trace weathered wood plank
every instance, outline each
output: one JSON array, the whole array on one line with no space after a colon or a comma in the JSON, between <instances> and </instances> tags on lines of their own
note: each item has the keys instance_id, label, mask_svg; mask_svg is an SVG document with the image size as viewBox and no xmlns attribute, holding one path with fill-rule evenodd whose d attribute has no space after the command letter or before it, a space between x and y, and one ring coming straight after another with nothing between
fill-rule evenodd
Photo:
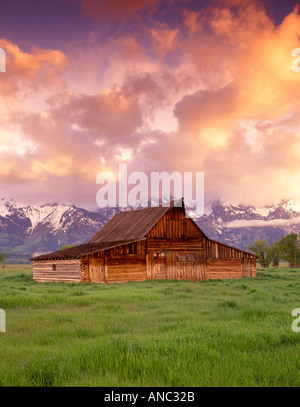
<instances>
[{"instance_id":1,"label":"weathered wood plank","mask_svg":"<svg viewBox=\"0 0 300 407\"><path fill-rule=\"evenodd\" d=\"M68 282L72 281L76 282L80 282L82 277L80 260L52 260L50 261L38 261L34 262L33 267L33 279L37 281L64 281Z\"/></svg>"}]
</instances>

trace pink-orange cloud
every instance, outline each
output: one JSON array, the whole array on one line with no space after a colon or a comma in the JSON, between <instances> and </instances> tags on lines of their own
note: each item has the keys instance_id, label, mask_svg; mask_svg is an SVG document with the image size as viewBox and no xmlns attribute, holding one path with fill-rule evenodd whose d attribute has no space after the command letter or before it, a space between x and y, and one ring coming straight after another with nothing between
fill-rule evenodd
<instances>
[{"instance_id":1,"label":"pink-orange cloud","mask_svg":"<svg viewBox=\"0 0 300 407\"><path fill-rule=\"evenodd\" d=\"M137 12L142 10L147 7L154 7L158 0L126 0L126 3L122 0L83 0L83 8L86 13L96 18L107 14L117 18L124 18L132 16L136 14Z\"/></svg>"},{"instance_id":2,"label":"pink-orange cloud","mask_svg":"<svg viewBox=\"0 0 300 407\"><path fill-rule=\"evenodd\" d=\"M82 53L74 67L67 64L66 56L60 51L40 50L25 53L13 44L8 44L8 62L12 68L6 77L1 77L1 100L7 114L0 117L0 138L8 134L23 141L23 152L16 150L17 142L3 144L4 149L0 153L1 184L7 188L32 197L75 202L94 199L97 187L95 183L97 172L106 169L117 170L119 162L128 162L131 170L156 171L205 171L205 199L224 198L232 201L265 202L300 194L299 184L300 170L300 130L299 107L300 75L292 71L291 50L299 46L298 33L300 17L297 8L276 26L258 1L252 2L227 0L212 3L208 8L198 12L184 11L181 24L173 25L153 23L149 29L136 34L120 34L104 43L98 43L96 37L90 43L93 48ZM97 7L94 14L122 12L117 1L114 9L108 2L86 2L84 7ZM129 2L130 15L156 2ZM27 96L20 92L24 84L30 93L30 104ZM83 84L79 92L76 87L79 80ZM85 82L90 81L88 90L83 88ZM10 106L7 99L4 95L10 95Z\"/></svg>"},{"instance_id":3,"label":"pink-orange cloud","mask_svg":"<svg viewBox=\"0 0 300 407\"><path fill-rule=\"evenodd\" d=\"M178 29L170 29L167 25L163 25L158 28L154 28L150 29L151 34L153 39L155 52L158 56L163 58L164 57L166 53L171 51L175 48L176 44L176 37L178 33Z\"/></svg>"},{"instance_id":4,"label":"pink-orange cloud","mask_svg":"<svg viewBox=\"0 0 300 407\"><path fill-rule=\"evenodd\" d=\"M67 59L64 53L61 50L43 49L32 46L31 52L25 52L21 50L19 46L5 39L0 39L0 48L4 49L6 53L6 73L0 77L1 89L1 96L9 96L24 87L35 90L39 87L51 86L63 83L59 79L61 72L67 67Z\"/></svg>"}]
</instances>

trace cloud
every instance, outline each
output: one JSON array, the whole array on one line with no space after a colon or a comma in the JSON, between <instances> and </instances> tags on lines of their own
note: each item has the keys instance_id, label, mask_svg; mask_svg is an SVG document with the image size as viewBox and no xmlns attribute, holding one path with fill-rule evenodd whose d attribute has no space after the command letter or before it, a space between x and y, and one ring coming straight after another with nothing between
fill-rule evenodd
<instances>
[{"instance_id":1,"label":"cloud","mask_svg":"<svg viewBox=\"0 0 300 407\"><path fill-rule=\"evenodd\" d=\"M296 218L289 219L285 219L263 220L237 220L230 222L222 224L224 228L239 228L260 227L281 226L293 224L299 224L300 222L300 217L294 217Z\"/></svg>"},{"instance_id":2,"label":"cloud","mask_svg":"<svg viewBox=\"0 0 300 407\"><path fill-rule=\"evenodd\" d=\"M103 170L117 171L119 162L128 160L129 171L143 171L148 174L152 171L205 171L205 201L220 198L236 202L265 203L288 196L299 196L300 159L299 74L293 72L291 52L298 44L299 13L296 8L276 27L259 2L231 1L218 1L196 12L189 10L186 2L179 21L168 20L165 13L161 15L159 24L149 17L146 27L138 27L136 32L121 29L104 42L94 32L87 46L79 45L72 55L66 56L61 50L46 50L34 48L28 53L11 42L0 43L8 51L7 73L1 76L0 159L1 183L14 197L23 196L33 199L61 200L75 203L94 200L97 188L95 181L97 173ZM96 16L121 14L121 2L85 2L84 7ZM124 15L130 17L148 7L157 6L156 1L134 2L129 2Z\"/></svg>"},{"instance_id":3,"label":"cloud","mask_svg":"<svg viewBox=\"0 0 300 407\"><path fill-rule=\"evenodd\" d=\"M15 44L5 39L0 39L0 48L4 49L6 53L6 74L0 76L1 93L1 97L8 97L16 94L20 97L24 96L25 91L36 91L46 87L53 86L62 85L60 75L67 65L67 59L63 52L59 50L43 49L32 46L31 52L24 52Z\"/></svg>"},{"instance_id":4,"label":"cloud","mask_svg":"<svg viewBox=\"0 0 300 407\"><path fill-rule=\"evenodd\" d=\"M217 7L195 17L201 19L205 16L206 32L193 30L193 44L188 43L186 49L193 58L199 73L208 81L202 89L185 96L176 104L174 112L179 124L178 137L188 139L193 144L190 155L198 155L199 168L205 170L207 198L222 196L230 199L252 202L267 202L279 198L283 194L300 195L300 191L296 180L300 175L299 156L298 152L300 132L298 116L299 101L296 95L299 90L299 77L292 72L290 54L297 41L297 25L300 21L300 17L295 9L277 28L258 2L249 5L239 2L235 2L236 9ZM245 131L244 123L251 123L252 139L249 130Z\"/></svg>"},{"instance_id":5,"label":"cloud","mask_svg":"<svg viewBox=\"0 0 300 407\"><path fill-rule=\"evenodd\" d=\"M158 56L163 58L166 54L168 52L172 51L176 45L176 38L178 33L178 29L170 29L165 23L158 28L154 28L150 29L150 32L153 38L154 46L155 51Z\"/></svg>"},{"instance_id":6,"label":"cloud","mask_svg":"<svg viewBox=\"0 0 300 407\"><path fill-rule=\"evenodd\" d=\"M113 0L115 1L107 0L83 0L82 5L85 13L96 18L105 15L110 15L116 18L122 18L120 19L128 18L134 16L137 12L141 11L146 8L154 7L159 0L126 0L126 5L123 0Z\"/></svg>"},{"instance_id":7,"label":"cloud","mask_svg":"<svg viewBox=\"0 0 300 407\"><path fill-rule=\"evenodd\" d=\"M92 95L76 95L69 92L53 95L47 102L47 110L43 112L18 112L14 114L15 123L18 127L21 135L28 139L34 148L29 148L20 154L9 145L8 150L0 152L0 162L1 182L7 190L13 189L13 196L17 197L27 191L25 196L35 199L52 200L55 195L66 202L78 201L92 189L96 190L95 180L98 172L108 167L100 161L102 156L106 156L106 161L110 166L119 162L120 156L125 158L124 153L136 148L139 144L140 136L136 131L142 123L141 114L135 95L130 94L123 89L112 89Z\"/></svg>"}]
</instances>

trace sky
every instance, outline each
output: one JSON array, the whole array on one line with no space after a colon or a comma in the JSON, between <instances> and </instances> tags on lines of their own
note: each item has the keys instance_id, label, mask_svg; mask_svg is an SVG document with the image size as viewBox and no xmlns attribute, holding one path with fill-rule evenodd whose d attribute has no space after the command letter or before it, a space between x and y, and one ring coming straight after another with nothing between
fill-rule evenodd
<instances>
[{"instance_id":1,"label":"sky","mask_svg":"<svg viewBox=\"0 0 300 407\"><path fill-rule=\"evenodd\" d=\"M26 204L60 203L92 208L96 207L97 175L105 170L118 175L119 164L128 164L128 173L139 171L150 177L152 172L204 172L204 196L206 204L216 199L248 204L268 204L281 199L300 198L300 73L292 70L292 51L300 46L300 11L296 1L262 0L202 0L59 0L11 0L0 4L0 46L6 53L6 72L0 72L0 197L12 198Z\"/></svg>"}]
</instances>

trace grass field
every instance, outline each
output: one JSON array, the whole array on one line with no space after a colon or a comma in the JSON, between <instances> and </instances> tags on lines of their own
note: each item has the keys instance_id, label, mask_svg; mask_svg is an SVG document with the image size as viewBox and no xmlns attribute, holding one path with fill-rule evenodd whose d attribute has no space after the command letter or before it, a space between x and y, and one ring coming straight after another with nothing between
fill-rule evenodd
<instances>
[{"instance_id":1,"label":"grass field","mask_svg":"<svg viewBox=\"0 0 300 407\"><path fill-rule=\"evenodd\" d=\"M95 284L37 283L32 280L32 267L24 265L20 266L12 265L0 270L0 307L6 311L6 333L0 333L0 385L9 386L300 386L300 334L292 331L292 310L300 307L300 270L287 268L260 270L256 279L206 281L199 283L176 281L153 281L108 285Z\"/></svg>"}]
</instances>

